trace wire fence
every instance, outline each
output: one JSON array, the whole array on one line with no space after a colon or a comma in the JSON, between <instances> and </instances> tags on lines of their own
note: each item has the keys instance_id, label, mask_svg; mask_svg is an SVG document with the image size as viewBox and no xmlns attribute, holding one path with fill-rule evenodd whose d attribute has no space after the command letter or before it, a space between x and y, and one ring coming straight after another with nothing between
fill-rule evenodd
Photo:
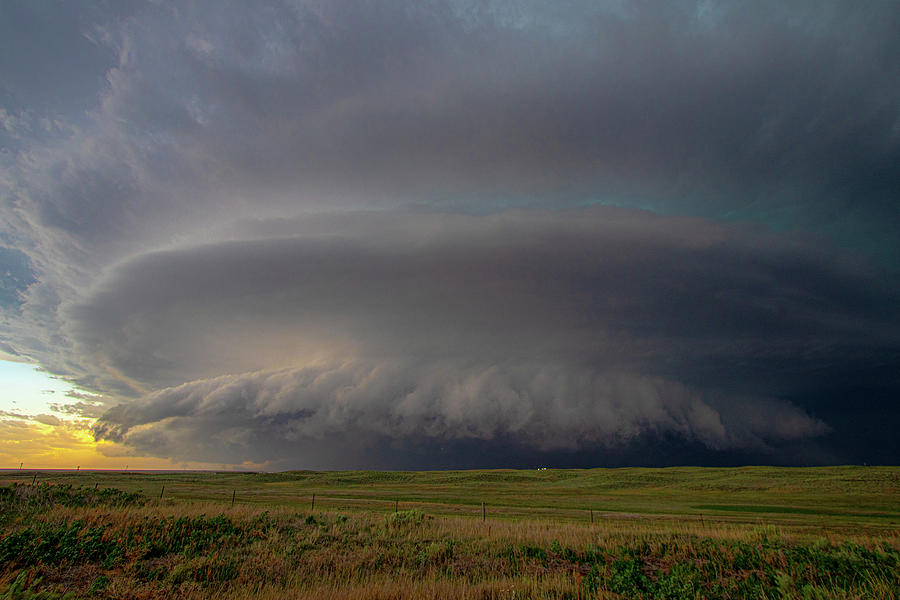
<instances>
[{"instance_id":1,"label":"wire fence","mask_svg":"<svg viewBox=\"0 0 900 600\"><path fill-rule=\"evenodd\" d=\"M262 486L256 489L245 487L217 487L197 482L186 483L169 481L159 484L158 492L152 489L156 483L148 479L140 482L149 484L135 490L159 503L183 502L211 502L232 508L278 506L314 512L360 511L386 513L416 510L435 515L474 518L485 522L490 518L565 521L593 523L608 519L685 519L703 521L703 515L665 515L653 513L628 513L590 505L583 507L515 504L476 499L463 502L437 498L411 497L400 490L396 494L380 490L371 492L327 490L283 490ZM34 485L43 481L50 484L72 483L74 473L79 473L79 478L89 476L91 471L43 472L28 473L18 470L7 470L8 474L15 473L14 478L4 478L7 482L18 481ZM147 477L146 473L132 473L139 477ZM120 482L111 480L108 485L113 486ZM116 471L117 476L126 475ZM97 489L98 481L92 486ZM29 483L27 475L32 475Z\"/></svg>"}]
</instances>

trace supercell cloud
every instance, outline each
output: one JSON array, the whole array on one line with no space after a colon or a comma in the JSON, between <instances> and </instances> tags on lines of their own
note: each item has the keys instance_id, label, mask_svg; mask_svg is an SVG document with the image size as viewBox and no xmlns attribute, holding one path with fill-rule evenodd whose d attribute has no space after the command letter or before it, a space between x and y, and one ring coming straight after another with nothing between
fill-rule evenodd
<instances>
[{"instance_id":1,"label":"supercell cloud","mask_svg":"<svg viewBox=\"0 0 900 600\"><path fill-rule=\"evenodd\" d=\"M896 462L900 357L900 44L894 3L570 2L337 2L230 4L2 5L0 105L0 312L0 356L35 362L104 400L82 405L96 436L141 456L286 468L775 463Z\"/></svg>"}]
</instances>

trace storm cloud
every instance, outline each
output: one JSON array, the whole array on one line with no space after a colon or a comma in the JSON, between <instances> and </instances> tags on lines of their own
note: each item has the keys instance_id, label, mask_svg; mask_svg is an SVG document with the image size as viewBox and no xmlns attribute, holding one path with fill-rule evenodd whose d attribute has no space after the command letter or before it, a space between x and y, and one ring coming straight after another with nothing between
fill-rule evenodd
<instances>
[{"instance_id":1,"label":"storm cloud","mask_svg":"<svg viewBox=\"0 0 900 600\"><path fill-rule=\"evenodd\" d=\"M600 207L562 212L513 211L483 217L387 212L247 225L253 231L283 234L293 226L297 234L170 250L122 264L69 318L79 352L144 386L172 386L108 412L99 434L114 439L142 439L207 419L262 436L320 437L359 430L380 436L490 439L503 434L543 448L575 448L582 444L612 445L648 432L675 432L712 448L748 448L825 433L829 428L797 407L761 394L743 374L781 363L781 385L804 385L824 360L854 360L852 353L888 351L898 343L898 322L883 317L898 297L847 257L828 254L816 246L749 228L726 227L699 219L662 217L641 211ZM735 382L710 386L702 374L712 363Z\"/></svg>"},{"instance_id":2,"label":"storm cloud","mask_svg":"<svg viewBox=\"0 0 900 600\"><path fill-rule=\"evenodd\" d=\"M900 385L900 234L900 44L894 3L793 2L300 2L82 5L3 5L0 94L0 273L0 346L5 356L34 362L104 399L95 434L151 456L295 466L397 466L391 448L424 448L419 466L459 465L475 448L496 450L497 464L510 464L512 450L566 464L600 464L619 448L688 443L686 461L761 460L792 463L896 460L900 449L884 425L897 422Z\"/></svg>"}]
</instances>

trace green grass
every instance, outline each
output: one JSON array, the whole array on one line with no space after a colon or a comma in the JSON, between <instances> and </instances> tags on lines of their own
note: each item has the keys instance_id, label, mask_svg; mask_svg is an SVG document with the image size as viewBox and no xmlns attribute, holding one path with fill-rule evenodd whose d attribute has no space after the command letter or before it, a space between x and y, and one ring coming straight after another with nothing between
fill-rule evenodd
<instances>
[{"instance_id":1,"label":"green grass","mask_svg":"<svg viewBox=\"0 0 900 600\"><path fill-rule=\"evenodd\" d=\"M709 514L747 521L768 520L776 513L796 524L820 524L823 517L829 526L851 528L863 525L894 527L900 520L900 469L889 467L848 467L794 469L757 467L730 469L705 468L490 471L377 472L368 471L257 473L168 473L66 472L38 473L38 481L91 487L95 484L156 497L165 486L165 499L229 502L234 491L237 503L264 506L309 507L313 493L319 507L345 510L392 511L397 500L407 508L425 508L432 514L480 516L480 503L485 502L494 518L543 518L573 520L588 520L590 508L598 515L624 513L662 517L709 518ZM26 471L0 473L0 483L30 482L35 473Z\"/></svg>"},{"instance_id":2,"label":"green grass","mask_svg":"<svg viewBox=\"0 0 900 600\"><path fill-rule=\"evenodd\" d=\"M793 506L738 505L733 503L724 505L698 505L693 508L700 510L713 510L722 512L765 513L798 514L825 516L836 516L840 517L847 516L878 519L891 519L900 522L900 513L873 513L834 511L826 509L808 508Z\"/></svg>"},{"instance_id":3,"label":"green grass","mask_svg":"<svg viewBox=\"0 0 900 600\"><path fill-rule=\"evenodd\" d=\"M805 469L750 468L734 469L631 469L421 472L155 473L41 472L32 487L33 471L0 474L0 598L184 597L189 598L646 598L650 599L741 598L851 599L900 598L900 468L844 467ZM482 521L481 502L487 505L487 519Z\"/></svg>"}]
</instances>

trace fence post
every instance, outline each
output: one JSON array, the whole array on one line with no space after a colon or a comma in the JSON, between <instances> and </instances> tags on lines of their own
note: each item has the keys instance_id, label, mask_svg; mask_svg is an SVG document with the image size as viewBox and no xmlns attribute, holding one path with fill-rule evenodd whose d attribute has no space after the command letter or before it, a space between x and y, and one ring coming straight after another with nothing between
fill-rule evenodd
<instances>
[{"instance_id":1,"label":"fence post","mask_svg":"<svg viewBox=\"0 0 900 600\"><path fill-rule=\"evenodd\" d=\"M395 513L399 512L398 508L399 506L399 502L396 498L395 501Z\"/></svg>"},{"instance_id":2,"label":"fence post","mask_svg":"<svg viewBox=\"0 0 900 600\"><path fill-rule=\"evenodd\" d=\"M37 474L36 472L35 474L32 481L32 485L34 485L36 480Z\"/></svg>"},{"instance_id":3,"label":"fence post","mask_svg":"<svg viewBox=\"0 0 900 600\"><path fill-rule=\"evenodd\" d=\"M315 495L313 492L312 496L311 507L311 511L314 510L315 504Z\"/></svg>"},{"instance_id":4,"label":"fence post","mask_svg":"<svg viewBox=\"0 0 900 600\"><path fill-rule=\"evenodd\" d=\"M592 525L594 522L593 511L591 507L590 512L590 521Z\"/></svg>"},{"instance_id":5,"label":"fence post","mask_svg":"<svg viewBox=\"0 0 900 600\"><path fill-rule=\"evenodd\" d=\"M486 515L485 504L486 503L482 502L482 517L483 523L486 519Z\"/></svg>"},{"instance_id":6,"label":"fence post","mask_svg":"<svg viewBox=\"0 0 900 600\"><path fill-rule=\"evenodd\" d=\"M164 492L165 488L165 487L163 484L160 494L159 499L161 500L163 497Z\"/></svg>"},{"instance_id":7,"label":"fence post","mask_svg":"<svg viewBox=\"0 0 900 600\"><path fill-rule=\"evenodd\" d=\"M232 509L233 508L235 500L235 498L236 490L233 490L231 505Z\"/></svg>"}]
</instances>

